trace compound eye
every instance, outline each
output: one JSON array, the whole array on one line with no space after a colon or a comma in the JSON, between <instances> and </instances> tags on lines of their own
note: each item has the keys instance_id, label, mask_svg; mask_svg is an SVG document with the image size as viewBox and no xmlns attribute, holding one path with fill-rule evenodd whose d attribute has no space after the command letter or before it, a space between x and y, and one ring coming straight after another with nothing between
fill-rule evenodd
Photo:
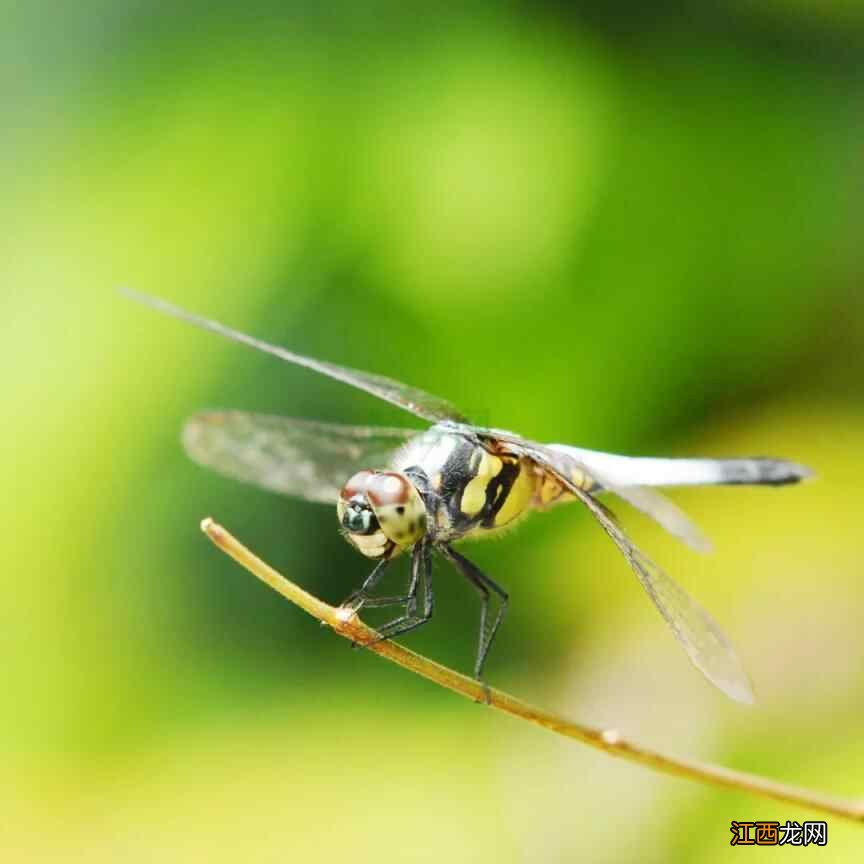
<instances>
[{"instance_id":1,"label":"compound eye","mask_svg":"<svg viewBox=\"0 0 864 864\"><path fill-rule=\"evenodd\" d=\"M366 469L358 472L351 477L345 484L340 492L340 497L345 501L349 501L353 498L358 497L365 497L369 482L375 475L374 471Z\"/></svg>"},{"instance_id":2,"label":"compound eye","mask_svg":"<svg viewBox=\"0 0 864 864\"><path fill-rule=\"evenodd\" d=\"M366 496L375 513L382 530L387 537L400 547L407 547L417 542L425 534L426 524L426 516L425 505L416 489L405 475L394 472L382 472L375 475L369 483L366 490Z\"/></svg>"},{"instance_id":3,"label":"compound eye","mask_svg":"<svg viewBox=\"0 0 864 864\"><path fill-rule=\"evenodd\" d=\"M374 509L391 506L406 505L411 501L416 493L410 482L404 475L393 472L380 472L367 482L366 494Z\"/></svg>"}]
</instances>

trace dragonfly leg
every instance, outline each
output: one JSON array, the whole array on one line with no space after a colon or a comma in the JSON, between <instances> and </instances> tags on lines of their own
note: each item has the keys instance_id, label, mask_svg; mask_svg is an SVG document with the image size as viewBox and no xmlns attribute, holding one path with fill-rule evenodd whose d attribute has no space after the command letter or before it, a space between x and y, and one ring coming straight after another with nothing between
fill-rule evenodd
<instances>
[{"instance_id":1,"label":"dragonfly leg","mask_svg":"<svg viewBox=\"0 0 864 864\"><path fill-rule=\"evenodd\" d=\"M383 560L375 568L360 588L353 592L341 605L357 612L362 608L379 608L397 605L403 605L410 614L414 614L419 577L419 569L413 566L410 581L406 593L402 595L394 595L379 597L371 597L368 592L377 585L389 560Z\"/></svg>"},{"instance_id":2,"label":"dragonfly leg","mask_svg":"<svg viewBox=\"0 0 864 864\"><path fill-rule=\"evenodd\" d=\"M432 589L432 565L431 548L428 544L420 542L415 546L412 556L412 576L404 615L378 628L379 638L371 644L404 634L426 623L432 617L434 601ZM417 589L422 585L423 591L423 609L418 613Z\"/></svg>"},{"instance_id":3,"label":"dragonfly leg","mask_svg":"<svg viewBox=\"0 0 864 864\"><path fill-rule=\"evenodd\" d=\"M489 699L488 689L483 677L483 669L491 647L507 609L509 601L507 592L469 560L448 546L442 546L442 551L466 579L476 588L481 598L481 608L478 650L475 664L474 675L487 689L487 703ZM489 627L489 611L491 594L495 594L500 602L499 608L491 627Z\"/></svg>"},{"instance_id":4,"label":"dragonfly leg","mask_svg":"<svg viewBox=\"0 0 864 864\"><path fill-rule=\"evenodd\" d=\"M343 602L340 606L351 608L356 612L371 599L367 593L375 587L382 577L386 567L390 564L390 559L384 558L375 567L359 588L352 592Z\"/></svg>"}]
</instances>

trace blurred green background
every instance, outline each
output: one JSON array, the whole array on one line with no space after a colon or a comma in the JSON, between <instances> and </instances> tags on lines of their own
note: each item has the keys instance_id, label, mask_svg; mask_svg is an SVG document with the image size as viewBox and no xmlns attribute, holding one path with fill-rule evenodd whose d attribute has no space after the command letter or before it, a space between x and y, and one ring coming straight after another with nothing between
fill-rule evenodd
<instances>
[{"instance_id":1,"label":"blurred green background","mask_svg":"<svg viewBox=\"0 0 864 864\"><path fill-rule=\"evenodd\" d=\"M532 519L508 538L469 550L511 592L512 609L487 670L492 683L584 721L610 725L646 744L854 797L864 794L861 548L864 339L862 147L864 143L864 7L855 3L775 0L645 5L628 2L426 4L416 11L393 2L159 4L99 1L76 4L0 2L0 225L0 300L4 393L0 640L0 858L9 862L281 861L731 861L729 820L821 818L805 811L655 775L474 706L335 639L208 546L197 525L211 514L292 578L333 603L348 595L370 567L338 537L333 510L249 490L189 464L178 445L182 418L205 407L230 407L345 422L409 423L411 419L369 397L151 313L114 293L125 283L308 354L397 377L453 400L474 418L539 438L628 453L787 456L815 466L820 478L800 488L691 490L675 496L717 542L710 559L690 554L634 513L622 513L638 541L723 621L751 672L759 701L752 709L729 703L691 668L605 535L574 507ZM439 565L437 618L407 644L461 669L470 668L478 608L472 589ZM864 849L862 831L831 818L826 849L770 853L848 863Z\"/></svg>"}]
</instances>

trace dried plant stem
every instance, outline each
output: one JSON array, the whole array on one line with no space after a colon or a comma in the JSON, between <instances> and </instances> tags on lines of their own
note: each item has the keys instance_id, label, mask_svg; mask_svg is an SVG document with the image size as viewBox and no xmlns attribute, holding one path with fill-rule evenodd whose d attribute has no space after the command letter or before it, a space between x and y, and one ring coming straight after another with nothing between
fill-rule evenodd
<instances>
[{"instance_id":1,"label":"dried plant stem","mask_svg":"<svg viewBox=\"0 0 864 864\"><path fill-rule=\"evenodd\" d=\"M631 761L663 773L684 777L711 785L732 788L758 796L795 804L858 822L864 822L864 802L845 801L758 776L713 765L670 756L644 748L623 738L616 730L599 729L575 723L527 704L504 692L492 688L487 693L477 681L417 654L391 641L376 641L377 633L354 614L323 602L288 580L256 556L222 527L209 518L200 524L203 531L215 545L266 584L344 637L444 687L476 701L489 701L490 706L518 718L534 723L568 738L575 739L611 755Z\"/></svg>"}]
</instances>

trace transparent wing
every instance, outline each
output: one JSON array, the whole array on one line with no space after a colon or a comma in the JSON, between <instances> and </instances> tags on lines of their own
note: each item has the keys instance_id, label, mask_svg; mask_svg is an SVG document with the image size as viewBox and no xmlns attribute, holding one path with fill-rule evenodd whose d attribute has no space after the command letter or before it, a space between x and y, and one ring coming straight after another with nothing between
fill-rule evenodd
<instances>
[{"instance_id":1,"label":"transparent wing","mask_svg":"<svg viewBox=\"0 0 864 864\"><path fill-rule=\"evenodd\" d=\"M681 540L696 552L709 553L713 548L712 543L701 530L671 499L654 489L640 486L624 486L617 484L607 485L604 480L603 486L654 520L671 534Z\"/></svg>"},{"instance_id":2,"label":"transparent wing","mask_svg":"<svg viewBox=\"0 0 864 864\"><path fill-rule=\"evenodd\" d=\"M414 430L382 427L356 427L241 412L214 412L195 415L187 421L183 433L184 448L193 460L222 474L276 492L317 502L334 504L343 485L355 472L364 468L385 468L397 450L418 433Z\"/></svg>"},{"instance_id":3,"label":"transparent wing","mask_svg":"<svg viewBox=\"0 0 864 864\"><path fill-rule=\"evenodd\" d=\"M297 354L279 346L260 340L209 319L193 314L163 300L129 289L121 289L124 294L137 301L170 315L239 343L244 344L293 364L309 369L374 395L415 415L434 422L445 420L465 421L461 412L445 400L418 389L386 377L349 368Z\"/></svg>"},{"instance_id":4,"label":"transparent wing","mask_svg":"<svg viewBox=\"0 0 864 864\"><path fill-rule=\"evenodd\" d=\"M712 551L712 544L697 525L670 499L656 489L638 485L625 485L618 481L614 481L594 465L589 466L571 454L557 448L536 445L548 458L556 463L559 470L567 476L572 476L567 469L573 467L592 478L600 489L611 492L652 519L671 534L681 540L691 548L704 554Z\"/></svg>"},{"instance_id":5,"label":"transparent wing","mask_svg":"<svg viewBox=\"0 0 864 864\"><path fill-rule=\"evenodd\" d=\"M713 617L667 574L636 547L610 517L606 510L589 494L575 487L570 489L586 505L625 557L651 599L694 664L707 679L732 699L746 704L754 701L750 683L733 647Z\"/></svg>"},{"instance_id":6,"label":"transparent wing","mask_svg":"<svg viewBox=\"0 0 864 864\"><path fill-rule=\"evenodd\" d=\"M753 695L749 681L732 645L712 616L666 573L635 546L616 523L611 513L587 491L574 483L569 472L570 463L560 461L560 453L508 433L488 429L488 434L520 454L532 459L545 469L551 471L562 484L587 507L625 557L645 590L697 669L726 695L739 702L753 703Z\"/></svg>"}]
</instances>

